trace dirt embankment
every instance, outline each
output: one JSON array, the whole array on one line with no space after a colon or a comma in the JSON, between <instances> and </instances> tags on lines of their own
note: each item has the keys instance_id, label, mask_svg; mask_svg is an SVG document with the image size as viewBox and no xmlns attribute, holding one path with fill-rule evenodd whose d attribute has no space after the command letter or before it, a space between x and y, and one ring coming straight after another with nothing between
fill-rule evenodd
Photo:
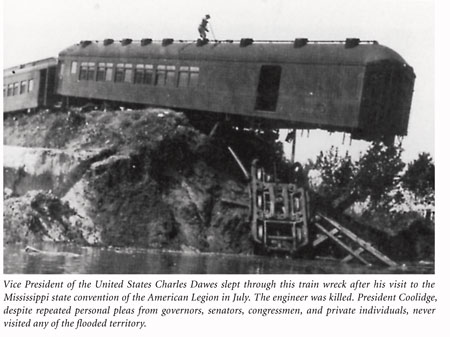
<instances>
[{"instance_id":1,"label":"dirt embankment","mask_svg":"<svg viewBox=\"0 0 450 337\"><path fill-rule=\"evenodd\" d=\"M243 141L238 134L225 138L212 138L191 127L184 115L166 110L154 110L77 113L40 113L6 118L4 122L4 145L10 146L33 147L27 158L31 160L8 158L9 182L4 204L4 243L20 241L30 243L42 240L65 241L104 245L148 247L220 252L251 253L253 249L249 231L247 209L227 203L226 200L248 201L247 187L238 168L226 149L228 145L234 146L248 167L252 158L246 153L257 152L258 137ZM64 162L67 167L63 177L58 178ZM45 177L47 183L39 186Z\"/></svg>"},{"instance_id":2,"label":"dirt embankment","mask_svg":"<svg viewBox=\"0 0 450 337\"><path fill-rule=\"evenodd\" d=\"M253 253L253 247L248 220L248 209L227 201L232 200L245 204L249 201L247 186L240 171L227 149L230 145L248 168L254 158L259 158L262 165L271 169L276 161L279 178L289 173L282 165L283 151L273 134L250 134L228 129L224 133L219 129L216 137L210 137L194 129L183 114L161 109L107 112L95 111L84 113L65 112L10 116L4 120L5 168L4 217L4 243L21 242L32 244L42 241L71 242L109 246L127 246L235 253ZM394 259L432 259L434 255L434 231L423 232L424 227L417 223L408 224L402 232L394 234L374 229L342 218L337 218L358 234L372 243ZM326 250L325 254L334 254L335 250Z\"/></svg>"}]
</instances>

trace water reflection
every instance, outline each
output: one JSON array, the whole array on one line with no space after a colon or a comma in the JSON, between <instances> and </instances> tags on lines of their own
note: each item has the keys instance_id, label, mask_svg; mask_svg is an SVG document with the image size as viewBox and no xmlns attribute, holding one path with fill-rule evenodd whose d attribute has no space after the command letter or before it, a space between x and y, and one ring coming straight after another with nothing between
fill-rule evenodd
<instances>
[{"instance_id":1,"label":"water reflection","mask_svg":"<svg viewBox=\"0 0 450 337\"><path fill-rule=\"evenodd\" d=\"M381 274L421 274L434 273L434 265L409 264L405 266L394 268L375 266L368 267L355 264L342 264L335 261L306 260L269 257L220 254L199 254L138 249L107 249L46 243L36 247L47 253L26 253L23 245L5 245L4 250L4 273L9 274Z\"/></svg>"}]
</instances>

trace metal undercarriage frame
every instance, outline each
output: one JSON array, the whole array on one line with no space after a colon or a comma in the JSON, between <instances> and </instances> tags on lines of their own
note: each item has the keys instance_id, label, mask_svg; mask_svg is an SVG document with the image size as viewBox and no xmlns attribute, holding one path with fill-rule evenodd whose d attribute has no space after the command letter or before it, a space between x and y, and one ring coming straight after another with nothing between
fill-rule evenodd
<instances>
[{"instance_id":1,"label":"metal undercarriage frame","mask_svg":"<svg viewBox=\"0 0 450 337\"><path fill-rule=\"evenodd\" d=\"M252 215L251 217L252 233L253 239L267 251L282 251L294 253L309 243L308 232L308 208L309 200L305 189L294 184L282 183L275 181L272 176L265 173L263 169L257 167L257 161L252 162L250 190Z\"/></svg>"}]
</instances>

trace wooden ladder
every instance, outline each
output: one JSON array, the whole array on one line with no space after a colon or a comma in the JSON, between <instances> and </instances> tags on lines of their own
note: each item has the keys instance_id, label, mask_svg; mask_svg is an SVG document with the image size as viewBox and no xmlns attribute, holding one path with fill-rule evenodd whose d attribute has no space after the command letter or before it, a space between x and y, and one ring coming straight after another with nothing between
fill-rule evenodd
<instances>
[{"instance_id":1,"label":"wooden ladder","mask_svg":"<svg viewBox=\"0 0 450 337\"><path fill-rule=\"evenodd\" d=\"M363 253L367 252L385 264L392 267L397 266L397 264L389 258L376 249L369 243L365 241L336 221L328 217L321 213L316 214L325 222L320 224L316 222L312 224L319 230L320 234L312 243L313 247L315 247L326 240L329 239L337 244L349 253L349 254L340 261L347 262L354 258L366 265L371 265L371 263L361 256Z\"/></svg>"}]
</instances>

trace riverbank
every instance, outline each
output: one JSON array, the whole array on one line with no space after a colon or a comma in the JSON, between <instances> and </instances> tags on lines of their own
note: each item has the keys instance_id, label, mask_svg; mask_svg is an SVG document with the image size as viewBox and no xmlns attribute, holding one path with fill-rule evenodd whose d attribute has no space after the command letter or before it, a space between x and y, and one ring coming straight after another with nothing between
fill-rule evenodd
<instances>
[{"instance_id":1,"label":"riverbank","mask_svg":"<svg viewBox=\"0 0 450 337\"><path fill-rule=\"evenodd\" d=\"M41 241L89 243L104 246L127 246L238 253L250 253L253 249L248 226L246 209L228 204L222 200L235 200L248 203L248 195L245 183L220 142L199 132L190 126L184 115L167 110L154 110L77 113L45 113L8 119L4 121L5 163L6 191L4 206L4 242L24 242L32 244Z\"/></svg>"},{"instance_id":2,"label":"riverbank","mask_svg":"<svg viewBox=\"0 0 450 337\"><path fill-rule=\"evenodd\" d=\"M40 112L36 114L11 116L4 120L5 167L4 218L4 244L15 243L37 245L43 242L73 243L103 247L135 247L176 250L190 252L211 252L241 254L253 254L254 246L251 238L247 208L240 205L249 203L247 185L239 169L227 150L228 146L232 147L248 169L253 158L260 158L263 164L273 167L273 162L282 163L282 146L270 135L243 133L230 129L216 137L211 137L194 129L182 113L161 109L127 111L57 112ZM392 231L391 218L380 219L348 218L340 219L353 230L393 259L434 260L434 229L414 215ZM324 248L318 254L333 256L337 249Z\"/></svg>"}]
</instances>

